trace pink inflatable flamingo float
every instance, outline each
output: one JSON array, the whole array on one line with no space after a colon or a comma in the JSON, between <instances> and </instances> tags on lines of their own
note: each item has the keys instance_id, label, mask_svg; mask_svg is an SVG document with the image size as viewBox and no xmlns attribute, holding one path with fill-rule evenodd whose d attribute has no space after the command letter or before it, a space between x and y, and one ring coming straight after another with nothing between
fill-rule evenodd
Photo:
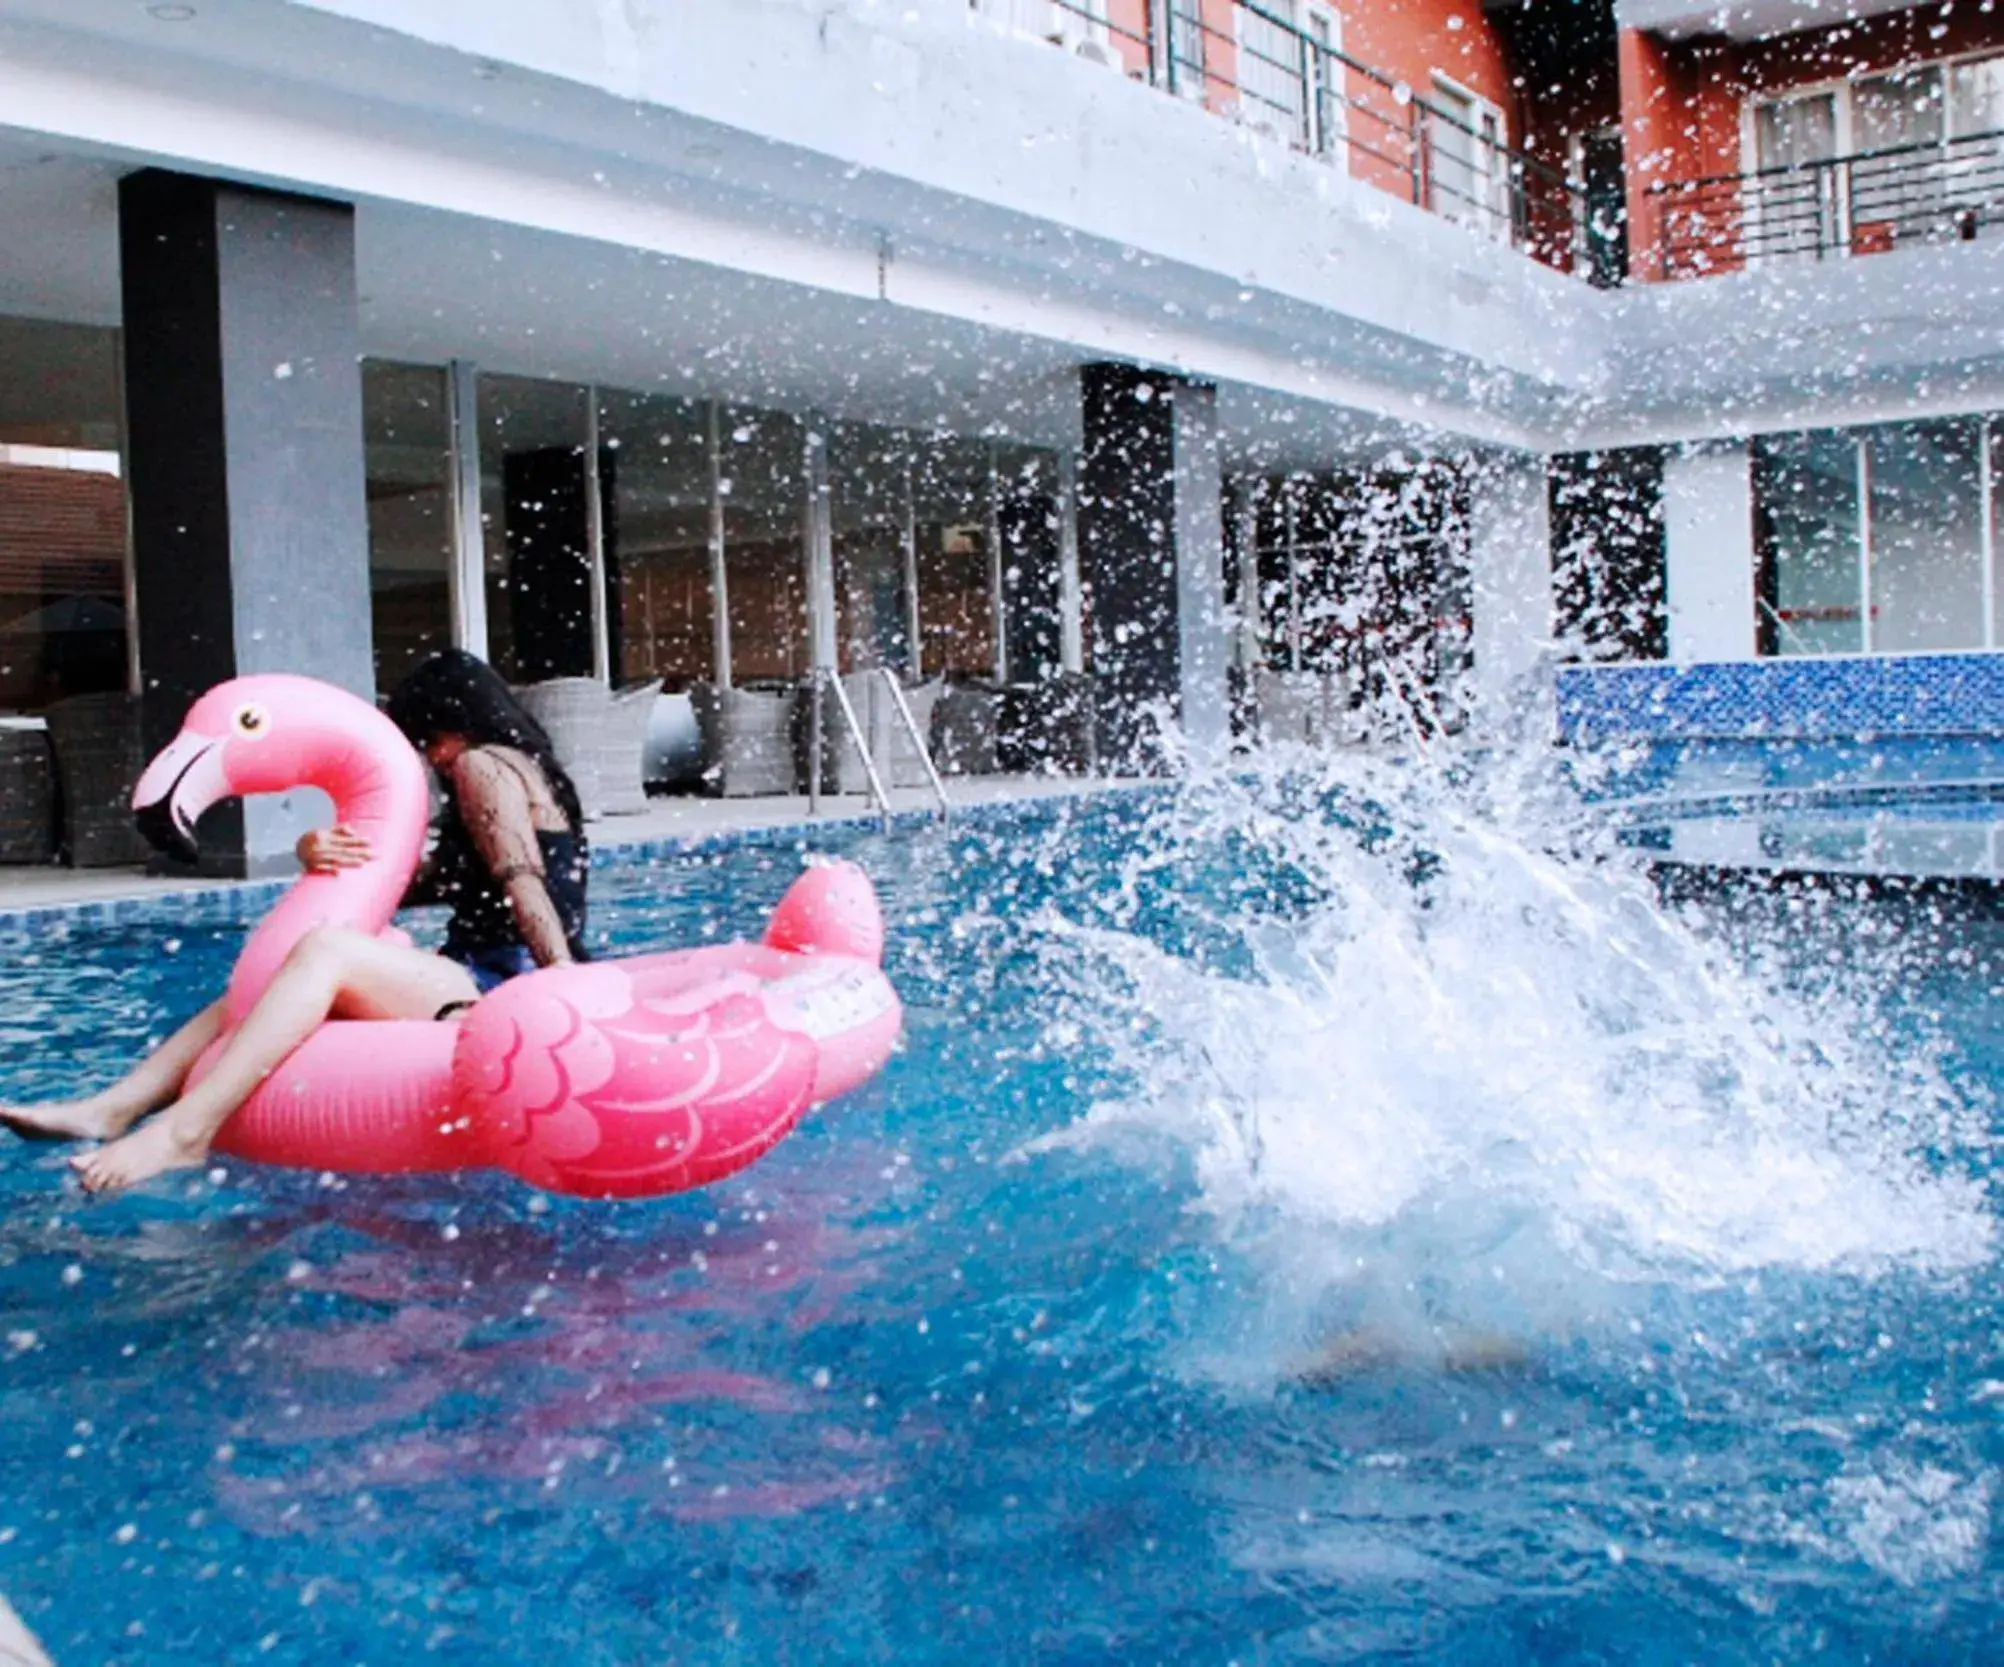
<instances>
[{"instance_id":1,"label":"pink inflatable flamingo float","mask_svg":"<svg viewBox=\"0 0 2004 1667\"><path fill-rule=\"evenodd\" d=\"M437 1171L480 1166L503 1167L536 1186L593 1197L653 1196L705 1185L749 1165L785 1136L804 1113L864 1083L882 1067L901 1033L901 1005L880 967L884 928L872 885L857 867L842 863L809 869L782 898L762 940L541 970L500 985L457 1022L329 1022L291 1054L223 1128L216 1149L255 1161L349 1172ZM371 861L338 874L302 876L256 929L237 960L226 997L225 1034L241 1021L302 935L321 924L385 933L423 853L431 801L420 757L387 717L351 694L307 678L253 675L220 685L194 704L178 737L148 767L134 793L135 812L153 839L190 851L200 814L223 798L318 786L334 800L338 818L369 841Z\"/></svg>"}]
</instances>

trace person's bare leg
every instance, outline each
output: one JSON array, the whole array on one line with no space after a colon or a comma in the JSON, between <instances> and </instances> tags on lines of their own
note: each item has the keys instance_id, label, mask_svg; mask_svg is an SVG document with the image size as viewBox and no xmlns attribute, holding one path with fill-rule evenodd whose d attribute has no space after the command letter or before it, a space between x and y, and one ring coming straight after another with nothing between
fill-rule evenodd
<instances>
[{"instance_id":1,"label":"person's bare leg","mask_svg":"<svg viewBox=\"0 0 2004 1667\"><path fill-rule=\"evenodd\" d=\"M112 1139L124 1133L138 1118L173 1101L192 1067L221 1031L222 1003L212 1003L172 1035L115 1085L83 1099L20 1107L0 1107L0 1125L27 1139Z\"/></svg>"},{"instance_id":2,"label":"person's bare leg","mask_svg":"<svg viewBox=\"0 0 2004 1667\"><path fill-rule=\"evenodd\" d=\"M303 938L224 1048L209 1074L148 1124L89 1155L72 1160L87 1188L95 1193L120 1190L168 1170L195 1166L204 1161L217 1131L284 1059L327 1019L430 1019L449 1003L477 1000L478 990L466 969L441 957L351 930L319 929Z\"/></svg>"}]
</instances>

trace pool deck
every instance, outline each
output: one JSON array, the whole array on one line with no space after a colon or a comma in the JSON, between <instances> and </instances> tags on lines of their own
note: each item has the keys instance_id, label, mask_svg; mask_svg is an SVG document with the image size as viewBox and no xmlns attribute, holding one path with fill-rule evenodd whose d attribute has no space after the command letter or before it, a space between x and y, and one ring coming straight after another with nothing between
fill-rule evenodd
<instances>
[{"instance_id":1,"label":"pool deck","mask_svg":"<svg viewBox=\"0 0 2004 1667\"><path fill-rule=\"evenodd\" d=\"M601 819L589 827L594 850L601 853L657 847L693 847L738 835L796 832L809 836L818 828L871 823L876 813L866 796L825 794L819 818L812 815L805 795L735 799L671 796L652 799L645 813ZM166 903L272 886L271 878L246 881L145 873L138 868L77 869L53 866L0 868L0 927L109 904ZM945 788L955 810L973 810L1061 798L1074 798L1146 785L1117 778L996 776L949 778ZM890 796L899 824L918 822L937 814L938 802L929 789L895 789Z\"/></svg>"}]
</instances>

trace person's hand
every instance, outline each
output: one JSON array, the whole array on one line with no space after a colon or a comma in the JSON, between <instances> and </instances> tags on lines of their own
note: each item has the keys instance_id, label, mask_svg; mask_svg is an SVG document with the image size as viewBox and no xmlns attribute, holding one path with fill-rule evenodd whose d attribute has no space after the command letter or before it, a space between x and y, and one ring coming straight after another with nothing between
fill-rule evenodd
<instances>
[{"instance_id":1,"label":"person's hand","mask_svg":"<svg viewBox=\"0 0 2004 1667\"><path fill-rule=\"evenodd\" d=\"M362 866L370 860L373 852L367 841L344 824L325 829L312 830L301 836L296 846L296 855L303 868L310 874L332 874Z\"/></svg>"}]
</instances>

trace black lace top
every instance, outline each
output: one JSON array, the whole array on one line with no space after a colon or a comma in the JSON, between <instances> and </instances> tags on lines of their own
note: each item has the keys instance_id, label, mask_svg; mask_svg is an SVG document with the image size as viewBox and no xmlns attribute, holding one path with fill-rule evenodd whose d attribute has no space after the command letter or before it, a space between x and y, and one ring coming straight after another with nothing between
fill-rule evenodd
<instances>
[{"instance_id":1,"label":"black lace top","mask_svg":"<svg viewBox=\"0 0 2004 1667\"><path fill-rule=\"evenodd\" d=\"M525 942L506 891L506 876L496 876L478 847L456 797L448 794L432 854L425 892L430 899L451 907L444 951L451 958L463 960L482 952L515 948ZM586 960L582 941L586 922L589 844L581 830L534 830L545 887L573 959Z\"/></svg>"}]
</instances>

